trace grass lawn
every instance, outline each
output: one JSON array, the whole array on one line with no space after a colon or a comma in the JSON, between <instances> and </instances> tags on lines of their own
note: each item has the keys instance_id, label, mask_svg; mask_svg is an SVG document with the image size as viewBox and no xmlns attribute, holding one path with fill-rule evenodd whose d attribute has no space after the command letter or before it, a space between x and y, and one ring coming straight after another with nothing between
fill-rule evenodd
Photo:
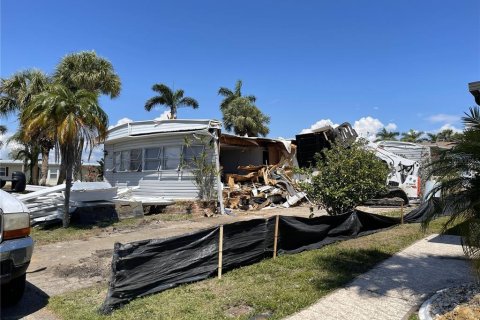
<instances>
[{"instance_id":1,"label":"grass lawn","mask_svg":"<svg viewBox=\"0 0 480 320\"><path fill-rule=\"evenodd\" d=\"M64 228L60 225L59 225L46 229L36 227L32 228L31 235L36 245L42 245L61 241L80 240L89 238L94 236L98 236L105 232L116 230L134 229L142 225L153 223L157 221L177 221L188 220L192 218L191 215L182 213L176 214L163 214L159 214L147 215L140 219L138 218L129 218L116 222L107 221L98 223L94 225L82 226L73 224L68 228Z\"/></svg>"},{"instance_id":2,"label":"grass lawn","mask_svg":"<svg viewBox=\"0 0 480 320\"><path fill-rule=\"evenodd\" d=\"M293 255L281 256L275 260L269 259L257 264L235 270L225 274L221 281L215 278L175 288L158 294L135 300L110 316L101 316L96 313L106 294L106 286L97 286L50 298L48 308L63 319L214 319L231 318L246 319L262 313L271 313L271 319L279 319L307 307L326 294L345 285L358 275L364 273L383 260L429 234L439 232L445 219L440 219L432 223L426 234L421 231L418 223L399 226L371 235L330 245L320 249Z\"/></svg>"}]
</instances>

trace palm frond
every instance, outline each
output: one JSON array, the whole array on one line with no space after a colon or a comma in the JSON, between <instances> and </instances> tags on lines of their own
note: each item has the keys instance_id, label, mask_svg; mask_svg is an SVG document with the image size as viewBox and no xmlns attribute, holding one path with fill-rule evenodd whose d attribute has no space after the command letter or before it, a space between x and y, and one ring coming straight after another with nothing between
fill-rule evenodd
<instances>
[{"instance_id":1,"label":"palm frond","mask_svg":"<svg viewBox=\"0 0 480 320\"><path fill-rule=\"evenodd\" d=\"M220 95L224 97L229 97L234 95L234 93L229 89L225 87L220 87L218 91L218 95Z\"/></svg>"},{"instance_id":2,"label":"palm frond","mask_svg":"<svg viewBox=\"0 0 480 320\"><path fill-rule=\"evenodd\" d=\"M479 130L480 128L480 107L476 106L474 107L469 108L469 113L465 113L465 115L462 119L467 129L475 129Z\"/></svg>"},{"instance_id":3,"label":"palm frond","mask_svg":"<svg viewBox=\"0 0 480 320\"><path fill-rule=\"evenodd\" d=\"M186 106L191 107L194 109L196 109L199 107L199 103L193 98L189 97L185 97L181 99L178 104L178 107L182 107Z\"/></svg>"}]
</instances>

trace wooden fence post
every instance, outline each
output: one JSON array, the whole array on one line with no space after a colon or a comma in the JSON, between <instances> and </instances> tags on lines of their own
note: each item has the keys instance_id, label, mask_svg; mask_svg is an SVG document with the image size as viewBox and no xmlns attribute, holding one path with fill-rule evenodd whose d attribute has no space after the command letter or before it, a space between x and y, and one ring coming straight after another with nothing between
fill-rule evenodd
<instances>
[{"instance_id":1,"label":"wooden fence post","mask_svg":"<svg viewBox=\"0 0 480 320\"><path fill-rule=\"evenodd\" d=\"M218 279L221 279L222 277L223 256L223 226L222 224L219 228L219 251L218 258L219 256L218 265Z\"/></svg>"},{"instance_id":2,"label":"wooden fence post","mask_svg":"<svg viewBox=\"0 0 480 320\"><path fill-rule=\"evenodd\" d=\"M275 224L274 241L274 249L273 258L275 259L277 256L277 249L278 235L279 219L279 215L276 215L275 220Z\"/></svg>"}]
</instances>

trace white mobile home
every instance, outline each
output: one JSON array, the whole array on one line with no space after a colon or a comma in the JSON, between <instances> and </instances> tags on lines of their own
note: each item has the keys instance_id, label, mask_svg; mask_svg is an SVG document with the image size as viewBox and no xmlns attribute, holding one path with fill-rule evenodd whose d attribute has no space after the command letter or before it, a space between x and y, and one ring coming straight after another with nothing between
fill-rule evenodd
<instances>
[{"instance_id":1,"label":"white mobile home","mask_svg":"<svg viewBox=\"0 0 480 320\"><path fill-rule=\"evenodd\" d=\"M199 191L195 184L191 168L193 159L205 150L209 156L209 161L214 162L219 171L218 154L218 138L220 133L221 123L214 120L173 119L156 121L156 120L133 122L114 127L108 132L108 136L104 144L105 160L104 179L114 186L124 185L141 187L134 192L139 196L150 197L163 197L173 199L196 199Z\"/></svg>"},{"instance_id":2,"label":"white mobile home","mask_svg":"<svg viewBox=\"0 0 480 320\"><path fill-rule=\"evenodd\" d=\"M120 125L109 130L104 146L105 158L104 179L113 186L140 187L134 191L134 196L145 197L162 197L172 199L179 199L190 200L198 198L200 189L195 185L192 170L192 160L205 150L208 156L207 160L214 164L219 174L216 179L216 186L221 187L222 174L238 173L238 166L287 163L291 166L295 165L295 156L296 148L290 141L274 139L236 136L221 133L221 122L214 120L174 119L170 120L156 120L132 122ZM219 199L221 203L222 192L218 192Z\"/></svg>"}]
</instances>

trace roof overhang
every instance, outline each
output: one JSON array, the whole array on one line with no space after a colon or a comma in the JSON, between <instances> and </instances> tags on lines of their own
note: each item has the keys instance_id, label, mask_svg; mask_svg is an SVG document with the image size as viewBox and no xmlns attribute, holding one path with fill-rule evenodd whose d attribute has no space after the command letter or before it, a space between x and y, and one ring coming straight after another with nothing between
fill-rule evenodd
<instances>
[{"instance_id":1,"label":"roof overhang","mask_svg":"<svg viewBox=\"0 0 480 320\"><path fill-rule=\"evenodd\" d=\"M469 83L469 89L470 93L474 96L476 104L479 105L480 105L480 81L476 81L478 82L473 82Z\"/></svg>"},{"instance_id":2,"label":"roof overhang","mask_svg":"<svg viewBox=\"0 0 480 320\"><path fill-rule=\"evenodd\" d=\"M190 133L194 133L204 131L208 131L211 129L221 129L221 122L214 120L179 119L172 119L170 120L155 120L132 122L120 125L113 128L108 131L106 139L104 143L107 144L124 140L146 136L155 136L170 135Z\"/></svg>"}]
</instances>

